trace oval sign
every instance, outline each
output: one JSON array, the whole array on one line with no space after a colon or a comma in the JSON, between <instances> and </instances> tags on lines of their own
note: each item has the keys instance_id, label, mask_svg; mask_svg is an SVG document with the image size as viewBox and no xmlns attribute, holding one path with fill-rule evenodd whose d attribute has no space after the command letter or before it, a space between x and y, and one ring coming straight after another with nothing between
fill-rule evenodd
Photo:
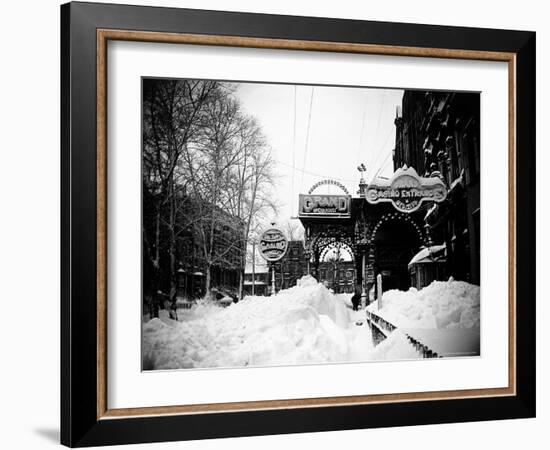
<instances>
[{"instance_id":1,"label":"oval sign","mask_svg":"<svg viewBox=\"0 0 550 450\"><path fill-rule=\"evenodd\" d=\"M376 180L369 184L365 195L368 202L374 204L381 202L391 202L396 209L401 212L408 213L418 210L420 206L423 202L440 202L444 201L447 195L447 190L445 185L442 180L437 177L420 177L414 168L405 166L395 172L391 180Z\"/></svg>"},{"instance_id":2,"label":"oval sign","mask_svg":"<svg viewBox=\"0 0 550 450\"><path fill-rule=\"evenodd\" d=\"M264 231L260 237L259 242L259 251L262 258L269 262L276 262L283 258L286 253L288 245L288 242L282 230L272 227Z\"/></svg>"}]
</instances>

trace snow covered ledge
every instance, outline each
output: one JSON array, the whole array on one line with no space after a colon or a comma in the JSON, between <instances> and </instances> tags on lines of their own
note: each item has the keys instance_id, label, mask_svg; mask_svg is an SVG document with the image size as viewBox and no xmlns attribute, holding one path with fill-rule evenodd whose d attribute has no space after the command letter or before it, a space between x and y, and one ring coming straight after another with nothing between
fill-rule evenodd
<instances>
[{"instance_id":1,"label":"snow covered ledge","mask_svg":"<svg viewBox=\"0 0 550 450\"><path fill-rule=\"evenodd\" d=\"M378 301L374 302L367 307L367 316L372 323L379 328L384 330L388 335L396 330L404 334L411 343L426 357L480 356L480 287L461 281L455 281L451 278L447 282L436 281L419 291L414 288L405 291L391 290L383 294L383 307L378 310Z\"/></svg>"}]
</instances>

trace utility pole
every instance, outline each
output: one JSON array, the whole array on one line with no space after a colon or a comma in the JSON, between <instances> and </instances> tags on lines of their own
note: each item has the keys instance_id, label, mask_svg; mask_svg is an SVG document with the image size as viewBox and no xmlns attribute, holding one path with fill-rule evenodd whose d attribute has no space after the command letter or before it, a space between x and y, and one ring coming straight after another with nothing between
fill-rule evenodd
<instances>
[{"instance_id":1,"label":"utility pole","mask_svg":"<svg viewBox=\"0 0 550 450\"><path fill-rule=\"evenodd\" d=\"M252 296L256 295L255 294L255 252L256 242L257 241L253 240L252 245L253 249L252 258Z\"/></svg>"},{"instance_id":2,"label":"utility pole","mask_svg":"<svg viewBox=\"0 0 550 450\"><path fill-rule=\"evenodd\" d=\"M361 301L362 307L365 307L368 303L368 294L366 288L367 287L366 276L366 250L362 252L362 261L361 272L362 272Z\"/></svg>"},{"instance_id":3,"label":"utility pole","mask_svg":"<svg viewBox=\"0 0 550 450\"><path fill-rule=\"evenodd\" d=\"M272 281L271 295L275 295L276 288L275 281L275 266L273 262L271 265L272 277L271 281Z\"/></svg>"}]
</instances>

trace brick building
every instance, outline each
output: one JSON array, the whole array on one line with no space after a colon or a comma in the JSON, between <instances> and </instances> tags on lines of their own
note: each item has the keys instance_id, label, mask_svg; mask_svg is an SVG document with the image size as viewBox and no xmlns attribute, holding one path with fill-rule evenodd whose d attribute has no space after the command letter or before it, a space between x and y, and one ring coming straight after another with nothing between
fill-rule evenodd
<instances>
[{"instance_id":1,"label":"brick building","mask_svg":"<svg viewBox=\"0 0 550 450\"><path fill-rule=\"evenodd\" d=\"M445 245L444 271L437 271L439 279L452 275L454 278L480 284L480 142L480 94L474 93L411 91L404 92L402 106L398 109L395 121L396 129L396 144L393 161L395 170L405 165L415 168L418 173L425 177L438 176L445 182L448 189L447 199L442 203L429 205L425 208L424 221L432 243L437 246Z\"/></svg>"}]
</instances>

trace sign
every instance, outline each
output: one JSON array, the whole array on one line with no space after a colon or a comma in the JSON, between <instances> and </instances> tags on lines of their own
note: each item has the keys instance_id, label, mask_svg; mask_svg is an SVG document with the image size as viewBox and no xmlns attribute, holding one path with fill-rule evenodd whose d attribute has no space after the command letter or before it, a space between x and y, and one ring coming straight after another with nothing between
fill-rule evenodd
<instances>
[{"instance_id":1,"label":"sign","mask_svg":"<svg viewBox=\"0 0 550 450\"><path fill-rule=\"evenodd\" d=\"M311 194L319 187L325 185L333 185L339 187L345 194L349 194L349 193L346 187L341 183L335 180L327 179L318 182L313 185L310 189L308 193Z\"/></svg>"},{"instance_id":2,"label":"sign","mask_svg":"<svg viewBox=\"0 0 550 450\"><path fill-rule=\"evenodd\" d=\"M442 180L436 177L420 177L414 168L408 168L406 165L396 171L390 180L374 180L367 188L365 194L366 199L369 203L374 204L381 202L391 202L396 209L401 212L409 213L417 210L423 202L442 202L447 197L447 189Z\"/></svg>"},{"instance_id":3,"label":"sign","mask_svg":"<svg viewBox=\"0 0 550 450\"><path fill-rule=\"evenodd\" d=\"M317 195L307 194L300 194L299 199L299 212L298 216L301 218L306 217L327 217L350 218L351 195L335 195L321 194Z\"/></svg>"},{"instance_id":4,"label":"sign","mask_svg":"<svg viewBox=\"0 0 550 450\"><path fill-rule=\"evenodd\" d=\"M287 251L288 243L286 237L282 231L275 226L264 231L260 237L258 246L260 255L268 262L276 262L283 258Z\"/></svg>"}]
</instances>

